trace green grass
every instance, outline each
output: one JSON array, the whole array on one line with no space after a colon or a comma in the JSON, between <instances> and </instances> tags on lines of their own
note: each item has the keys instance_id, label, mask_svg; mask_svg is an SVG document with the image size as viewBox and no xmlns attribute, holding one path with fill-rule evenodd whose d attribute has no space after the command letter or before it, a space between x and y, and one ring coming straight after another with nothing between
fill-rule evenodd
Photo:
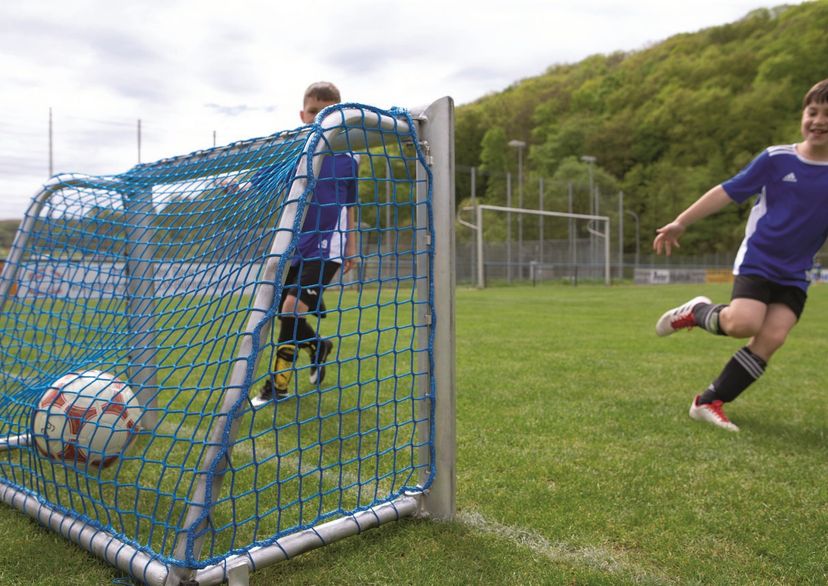
<instances>
[{"instance_id":1,"label":"green grass","mask_svg":"<svg viewBox=\"0 0 828 586\"><path fill-rule=\"evenodd\" d=\"M702 292L724 302L730 290L724 285L650 287L556 286L457 290L458 516L452 523L410 520L394 523L253 573L251 584L826 584L828 578L828 414L823 367L828 345L828 287L814 285L803 319L771 363L764 377L727 411L743 431L735 435L690 420L686 414L692 395L707 385L742 342L695 331L661 339L654 335L653 324L663 310ZM0 507L0 584L106 584L122 575L9 507Z\"/></svg>"}]
</instances>

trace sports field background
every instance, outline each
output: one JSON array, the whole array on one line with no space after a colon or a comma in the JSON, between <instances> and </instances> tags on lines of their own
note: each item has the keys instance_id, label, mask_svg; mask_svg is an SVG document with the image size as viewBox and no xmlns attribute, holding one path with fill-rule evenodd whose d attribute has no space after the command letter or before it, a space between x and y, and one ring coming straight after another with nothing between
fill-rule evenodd
<instances>
[{"instance_id":1,"label":"sports field background","mask_svg":"<svg viewBox=\"0 0 828 586\"><path fill-rule=\"evenodd\" d=\"M687 411L692 396L708 384L742 342L695 331L661 339L654 335L654 322L663 311L701 293L726 302L729 285L639 287L590 285L459 289L457 295L458 515L455 523L402 520L252 574L250 584L828 584L828 406L825 378L828 344L828 285L814 285L801 323L771 363L764 377L726 411L743 430L736 435L688 419ZM0 508L0 583L4 584L131 584L122 574L5 505Z\"/></svg>"}]
</instances>

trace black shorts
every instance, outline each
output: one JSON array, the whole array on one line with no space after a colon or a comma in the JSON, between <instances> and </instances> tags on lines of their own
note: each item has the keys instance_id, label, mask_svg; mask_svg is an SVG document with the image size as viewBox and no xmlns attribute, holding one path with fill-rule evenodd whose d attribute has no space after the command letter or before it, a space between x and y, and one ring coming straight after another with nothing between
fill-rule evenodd
<instances>
[{"instance_id":1,"label":"black shorts","mask_svg":"<svg viewBox=\"0 0 828 586\"><path fill-rule=\"evenodd\" d=\"M774 303L783 304L790 308L799 319L803 311L807 297L807 293L799 287L779 284L762 277L753 275L736 275L732 292L731 299L746 298L757 300L767 305Z\"/></svg>"},{"instance_id":2,"label":"black shorts","mask_svg":"<svg viewBox=\"0 0 828 586\"><path fill-rule=\"evenodd\" d=\"M292 294L308 306L309 312L324 318L326 310L323 298L324 289L332 280L341 265L337 262L317 259L300 261L297 265L291 266L286 277L279 308L283 306L286 296Z\"/></svg>"}]
</instances>

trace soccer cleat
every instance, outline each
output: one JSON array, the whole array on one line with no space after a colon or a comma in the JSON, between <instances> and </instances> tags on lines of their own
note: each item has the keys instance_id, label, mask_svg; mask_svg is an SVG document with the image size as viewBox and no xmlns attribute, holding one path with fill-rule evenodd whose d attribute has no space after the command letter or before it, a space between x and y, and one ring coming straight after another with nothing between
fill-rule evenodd
<instances>
[{"instance_id":1,"label":"soccer cleat","mask_svg":"<svg viewBox=\"0 0 828 586\"><path fill-rule=\"evenodd\" d=\"M281 391L277 389L274 391L273 377L269 377L265 382L259 394L253 399L251 401L252 406L256 408L274 401L274 394L277 401L285 398L289 395L287 389Z\"/></svg>"},{"instance_id":2,"label":"soccer cleat","mask_svg":"<svg viewBox=\"0 0 828 586\"><path fill-rule=\"evenodd\" d=\"M277 356L274 366L274 370L265 382L258 396L251 401L252 407L257 407L273 400L275 395L276 401L287 397L289 393L288 389L291 380L295 356L296 347L292 344L283 344L277 347Z\"/></svg>"},{"instance_id":3,"label":"soccer cleat","mask_svg":"<svg viewBox=\"0 0 828 586\"><path fill-rule=\"evenodd\" d=\"M706 404L699 404L698 401L701 395L697 395L693 400L689 411L689 415L692 419L709 423L726 430L734 432L739 432L739 427L732 423L725 414L722 408L723 402L719 400Z\"/></svg>"},{"instance_id":4,"label":"soccer cleat","mask_svg":"<svg viewBox=\"0 0 828 586\"><path fill-rule=\"evenodd\" d=\"M667 336L681 329L691 328L697 325L696 321L693 314L693 308L697 305L703 303L711 303L710 299L704 296L697 296L679 307L668 310L660 317L656 325L656 332L658 336Z\"/></svg>"},{"instance_id":5,"label":"soccer cleat","mask_svg":"<svg viewBox=\"0 0 828 586\"><path fill-rule=\"evenodd\" d=\"M309 380L311 384L321 384L325 377L325 363L333 348L333 342L326 339L320 339L316 345L308 347L311 360L311 366L309 372Z\"/></svg>"}]
</instances>

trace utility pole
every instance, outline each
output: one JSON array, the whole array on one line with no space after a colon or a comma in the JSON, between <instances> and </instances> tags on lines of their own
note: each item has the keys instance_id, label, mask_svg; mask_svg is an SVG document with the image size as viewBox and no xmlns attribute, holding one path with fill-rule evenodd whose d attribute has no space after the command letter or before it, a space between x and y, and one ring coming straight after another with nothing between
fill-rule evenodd
<instances>
[{"instance_id":1,"label":"utility pole","mask_svg":"<svg viewBox=\"0 0 828 586\"><path fill-rule=\"evenodd\" d=\"M52 109L53 108L49 107L48 130L48 176L51 177L53 176L53 120Z\"/></svg>"}]
</instances>

